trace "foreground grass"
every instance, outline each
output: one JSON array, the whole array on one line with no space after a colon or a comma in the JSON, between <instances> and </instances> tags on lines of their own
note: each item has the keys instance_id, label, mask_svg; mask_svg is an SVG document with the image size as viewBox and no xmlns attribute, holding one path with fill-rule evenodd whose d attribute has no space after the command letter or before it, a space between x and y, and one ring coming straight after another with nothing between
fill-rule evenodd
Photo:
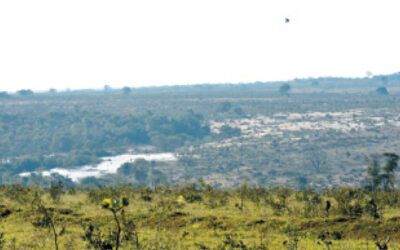
<instances>
[{"instance_id":1,"label":"foreground grass","mask_svg":"<svg viewBox=\"0 0 400 250\"><path fill-rule=\"evenodd\" d=\"M91 224L99 227L104 238L117 229L112 213L100 207L103 198L127 197L131 202L125 209L125 215L131 219L138 236L139 249L377 249L376 242L383 242L390 236L389 249L400 248L400 201L394 198L400 196L398 192L384 193L366 193L359 190L353 190L357 194L344 201L347 205L338 202L333 196L340 194L346 197L348 189L336 190L334 195L330 192L316 193L311 191L297 192L286 189L264 190L246 187L235 190L214 190L209 187L165 187L154 190L125 187L118 189L74 190L68 193L60 192L55 199L50 196L48 190L3 187L0 193L1 209L0 232L4 233L2 245L6 249L54 249L54 240L52 232L46 227L34 226L39 217L32 202L39 196L44 205L51 209L57 217L56 222L57 230L65 229L58 239L59 249L89 249L89 243L84 240L85 226ZM373 218L364 207L373 196L377 201L381 218ZM136 245L128 240L122 243L122 249L137 249ZM333 204L328 212L324 205L328 199ZM356 210L357 204L361 206L361 211ZM392 198L388 202L385 197Z\"/></svg>"}]
</instances>

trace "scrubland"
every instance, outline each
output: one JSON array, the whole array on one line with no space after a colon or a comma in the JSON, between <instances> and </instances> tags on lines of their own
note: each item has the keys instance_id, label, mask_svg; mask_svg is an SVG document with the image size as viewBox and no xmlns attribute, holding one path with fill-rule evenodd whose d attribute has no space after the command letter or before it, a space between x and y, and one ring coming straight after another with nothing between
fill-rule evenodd
<instances>
[{"instance_id":1,"label":"scrubland","mask_svg":"<svg viewBox=\"0 0 400 250\"><path fill-rule=\"evenodd\" d=\"M117 218L120 224L119 249L376 249L385 244L392 249L400 246L400 191L367 191L351 188L328 189L318 192L310 190L297 191L287 188L277 187L273 188L251 187L244 184L235 189L215 189L201 182L177 186L162 186L154 188L135 188L129 185L116 188L107 187L86 189L63 189L60 183L53 185L49 188L27 188L20 186L2 186L1 191L1 215L0 228L2 235L0 242L4 249L55 249L54 235L56 234L58 249L116 249ZM113 216L112 208L116 210L116 217ZM120 206L122 199L127 202Z\"/></svg>"}]
</instances>

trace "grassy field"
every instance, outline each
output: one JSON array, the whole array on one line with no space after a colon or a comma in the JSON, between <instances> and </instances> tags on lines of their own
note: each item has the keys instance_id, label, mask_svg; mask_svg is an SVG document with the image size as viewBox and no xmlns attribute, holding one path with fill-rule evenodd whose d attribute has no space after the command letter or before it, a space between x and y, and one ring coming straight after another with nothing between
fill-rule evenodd
<instances>
[{"instance_id":1,"label":"grassy field","mask_svg":"<svg viewBox=\"0 0 400 250\"><path fill-rule=\"evenodd\" d=\"M203 185L188 185L187 186L161 187L153 189L129 187L74 190L65 191L56 186L47 189L35 188L23 188L19 186L5 186L1 188L0 229L3 234L0 243L4 249L55 249L54 236L55 232L59 249L116 249L116 240L117 224L111 208L103 208L101 203L109 198L113 201L122 197L128 198L129 203L115 209L116 217L121 225L120 249L378 249L376 243L384 244L388 240L389 249L400 248L400 192L367 192L356 189L333 189L320 192L308 191L297 191L284 188L251 188L244 185L234 190L219 190ZM330 207L326 208L329 200Z\"/></svg>"}]
</instances>

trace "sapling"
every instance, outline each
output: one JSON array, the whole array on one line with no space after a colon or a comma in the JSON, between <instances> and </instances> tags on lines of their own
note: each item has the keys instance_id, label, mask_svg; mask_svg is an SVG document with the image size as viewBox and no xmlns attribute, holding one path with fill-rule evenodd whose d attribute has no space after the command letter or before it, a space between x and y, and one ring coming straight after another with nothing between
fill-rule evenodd
<instances>
[{"instance_id":1,"label":"sapling","mask_svg":"<svg viewBox=\"0 0 400 250\"><path fill-rule=\"evenodd\" d=\"M57 183L52 183L49 189L49 193L52 200L57 203L58 202L59 202L61 195L64 194L63 185L62 181L58 181Z\"/></svg>"},{"instance_id":2,"label":"sapling","mask_svg":"<svg viewBox=\"0 0 400 250\"><path fill-rule=\"evenodd\" d=\"M367 211L365 212L374 218L376 220L382 218L382 216L380 212L383 209L379 207L378 206L373 198L366 203L364 210Z\"/></svg>"},{"instance_id":3,"label":"sapling","mask_svg":"<svg viewBox=\"0 0 400 250\"><path fill-rule=\"evenodd\" d=\"M54 242L55 248L57 250L59 249L58 242L58 238L65 233L65 224L61 224L61 229L57 230L58 223L57 216L56 212L55 212L54 208L47 208L42 202L39 196L36 195L35 199L32 204L38 216L36 220L32 222L33 226L38 227L47 227L52 233L54 238Z\"/></svg>"},{"instance_id":4,"label":"sapling","mask_svg":"<svg viewBox=\"0 0 400 250\"><path fill-rule=\"evenodd\" d=\"M129 202L127 198L123 198L119 200L113 200L109 198L107 198L103 200L102 204L102 208L103 208L112 212L114 220L115 221L117 226L117 230L115 233L116 237L115 238L115 249L118 250L120 246L121 242L121 234L122 230L121 223L120 219L117 217L121 217L122 222L125 222L125 214L124 207L128 206Z\"/></svg>"},{"instance_id":5,"label":"sapling","mask_svg":"<svg viewBox=\"0 0 400 250\"><path fill-rule=\"evenodd\" d=\"M325 209L327 217L329 217L329 212L331 207L331 203L328 199L326 202Z\"/></svg>"}]
</instances>

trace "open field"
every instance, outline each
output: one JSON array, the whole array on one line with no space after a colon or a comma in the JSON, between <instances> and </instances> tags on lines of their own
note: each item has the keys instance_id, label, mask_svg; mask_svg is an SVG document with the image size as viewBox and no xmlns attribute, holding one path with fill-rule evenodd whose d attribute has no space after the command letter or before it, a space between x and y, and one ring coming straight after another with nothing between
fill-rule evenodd
<instances>
[{"instance_id":1,"label":"open field","mask_svg":"<svg viewBox=\"0 0 400 250\"><path fill-rule=\"evenodd\" d=\"M103 241L116 241L108 235L116 230L116 223L111 212L101 207L101 202L106 198L117 199L125 196L130 202L124 209L124 217L118 214L120 221L127 221L122 228L122 235L135 235L135 237L122 238L121 249L312 249L377 249L375 242L384 242L390 237L388 246L392 249L400 246L400 192L365 192L355 189L333 189L322 192L298 191L282 188L251 188L244 185L234 190L221 190L197 184L195 185L168 187L164 186L153 189L125 187L81 190L70 189L67 193L54 187L47 190L14 186L2 187L0 192L2 200L0 230L4 235L0 242L5 249L54 249L54 236L38 207L39 202L51 215L58 238L59 249L85 249L96 246L89 243L85 236L90 225L94 228L94 235ZM371 206L372 202L377 206L375 210ZM326 205L329 200L331 206L327 209Z\"/></svg>"}]
</instances>

